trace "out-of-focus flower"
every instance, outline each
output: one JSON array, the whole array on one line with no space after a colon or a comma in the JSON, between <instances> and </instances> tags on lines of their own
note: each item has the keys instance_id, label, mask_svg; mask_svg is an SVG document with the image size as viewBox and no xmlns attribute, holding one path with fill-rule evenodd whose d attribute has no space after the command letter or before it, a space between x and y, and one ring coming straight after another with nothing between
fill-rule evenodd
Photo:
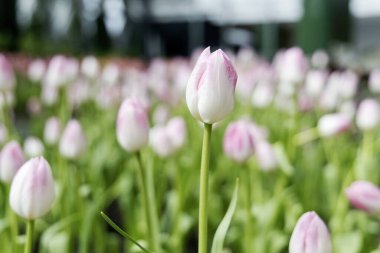
<instances>
[{"instance_id":1,"label":"out-of-focus flower","mask_svg":"<svg viewBox=\"0 0 380 253\"><path fill-rule=\"evenodd\" d=\"M327 79L327 74L325 71L321 70L312 70L307 73L305 84L305 90L306 94L313 98L318 98L321 94L325 86Z\"/></svg>"},{"instance_id":2,"label":"out-of-focus flower","mask_svg":"<svg viewBox=\"0 0 380 253\"><path fill-rule=\"evenodd\" d=\"M47 144L52 145L56 144L58 141L60 137L61 131L61 124L58 118L56 117L51 117L45 122L44 133L44 140Z\"/></svg>"},{"instance_id":3,"label":"out-of-focus flower","mask_svg":"<svg viewBox=\"0 0 380 253\"><path fill-rule=\"evenodd\" d=\"M3 91L8 91L13 89L15 85L15 78L12 66L11 64L4 55L0 54L0 90Z\"/></svg>"},{"instance_id":4,"label":"out-of-focus flower","mask_svg":"<svg viewBox=\"0 0 380 253\"><path fill-rule=\"evenodd\" d=\"M96 78L99 72L100 67L97 59L93 56L87 56L82 60L81 65L81 72L88 78L92 79Z\"/></svg>"},{"instance_id":5,"label":"out-of-focus flower","mask_svg":"<svg viewBox=\"0 0 380 253\"><path fill-rule=\"evenodd\" d=\"M44 151L44 146L42 142L39 138L32 136L30 136L26 138L24 142L24 149L25 155L29 158L30 158L43 155Z\"/></svg>"},{"instance_id":6,"label":"out-of-focus flower","mask_svg":"<svg viewBox=\"0 0 380 253\"><path fill-rule=\"evenodd\" d=\"M307 212L301 216L296 225L291 236L289 247L289 253L331 253L331 241L329 233L327 228L325 224L318 215L314 212Z\"/></svg>"},{"instance_id":7,"label":"out-of-focus flower","mask_svg":"<svg viewBox=\"0 0 380 253\"><path fill-rule=\"evenodd\" d=\"M317 129L318 127L319 134L323 137L330 137L346 131L351 127L351 120L347 115L340 113L335 113L331 114L327 114L323 116L319 119Z\"/></svg>"},{"instance_id":8,"label":"out-of-focus flower","mask_svg":"<svg viewBox=\"0 0 380 253\"><path fill-rule=\"evenodd\" d=\"M20 145L17 141L9 141L3 148L0 154L0 177L1 181L9 183L10 182L11 182L14 177L16 173L25 161L25 157L24 156L23 151Z\"/></svg>"},{"instance_id":9,"label":"out-of-focus flower","mask_svg":"<svg viewBox=\"0 0 380 253\"><path fill-rule=\"evenodd\" d=\"M185 144L187 135L187 130L185 120L181 117L175 117L171 119L167 122L166 129L167 132L172 145L173 145L174 149L178 150L179 149Z\"/></svg>"},{"instance_id":10,"label":"out-of-focus flower","mask_svg":"<svg viewBox=\"0 0 380 253\"><path fill-rule=\"evenodd\" d=\"M40 100L36 97L33 96L28 99L27 106L27 110L29 114L34 115L39 115L41 112L42 108Z\"/></svg>"},{"instance_id":11,"label":"out-of-focus flower","mask_svg":"<svg viewBox=\"0 0 380 253\"><path fill-rule=\"evenodd\" d=\"M55 198L54 180L52 174L50 166L46 160L42 157L36 157L26 162L19 170L15 176L11 185L10 194L10 205L14 212L20 216L28 220L34 220L46 214L50 209Z\"/></svg>"},{"instance_id":12,"label":"out-of-focus flower","mask_svg":"<svg viewBox=\"0 0 380 253\"><path fill-rule=\"evenodd\" d=\"M85 148L86 142L84 134L81 126L78 120L74 119L71 119L67 124L62 134L59 145L59 150L62 156L63 156L70 159L75 159L79 157L84 150Z\"/></svg>"},{"instance_id":13,"label":"out-of-focus flower","mask_svg":"<svg viewBox=\"0 0 380 253\"><path fill-rule=\"evenodd\" d=\"M350 202L353 206L366 212L370 214L380 214L380 190L377 186L370 182L364 181L354 181L346 190L346 195Z\"/></svg>"},{"instance_id":14,"label":"out-of-focus flower","mask_svg":"<svg viewBox=\"0 0 380 253\"><path fill-rule=\"evenodd\" d=\"M247 120L243 119L229 124L226 130L224 137L224 151L227 156L240 163L244 162L253 155L255 148L255 142L252 130L252 124Z\"/></svg>"},{"instance_id":15,"label":"out-of-focus flower","mask_svg":"<svg viewBox=\"0 0 380 253\"><path fill-rule=\"evenodd\" d=\"M346 71L342 73L341 72L340 88L340 92L341 96L345 99L348 99L353 98L356 93L359 80L358 75L354 72L350 71Z\"/></svg>"},{"instance_id":16,"label":"out-of-focus flower","mask_svg":"<svg viewBox=\"0 0 380 253\"><path fill-rule=\"evenodd\" d=\"M375 69L371 71L370 74L368 83L370 91L377 94L378 93L380 93L380 69Z\"/></svg>"},{"instance_id":17,"label":"out-of-focus flower","mask_svg":"<svg viewBox=\"0 0 380 253\"><path fill-rule=\"evenodd\" d=\"M263 80L258 82L254 90L253 91L251 101L254 107L260 108L264 108L270 105L273 100L274 94L274 89L273 84L267 81Z\"/></svg>"},{"instance_id":18,"label":"out-of-focus flower","mask_svg":"<svg viewBox=\"0 0 380 253\"><path fill-rule=\"evenodd\" d=\"M262 170L269 171L276 169L276 168L278 164L278 160L276 156L275 151L272 146L271 144L266 141L259 141L255 143L255 150L256 156L259 166Z\"/></svg>"},{"instance_id":19,"label":"out-of-focus flower","mask_svg":"<svg viewBox=\"0 0 380 253\"><path fill-rule=\"evenodd\" d=\"M142 101L136 98L127 98L122 104L119 110L116 125L116 129L117 139L119 143L125 150L130 152L137 151L141 149L148 144L149 134L149 125L148 118L147 109Z\"/></svg>"},{"instance_id":20,"label":"out-of-focus flower","mask_svg":"<svg viewBox=\"0 0 380 253\"><path fill-rule=\"evenodd\" d=\"M328 67L329 61L329 56L326 51L322 50L316 50L313 54L311 58L311 63L313 67L320 69L325 69Z\"/></svg>"},{"instance_id":21,"label":"out-of-focus flower","mask_svg":"<svg viewBox=\"0 0 380 253\"><path fill-rule=\"evenodd\" d=\"M120 75L120 71L117 65L113 63L107 63L104 68L102 72L101 79L103 84L110 86L117 84L118 80L119 82Z\"/></svg>"},{"instance_id":22,"label":"out-of-focus flower","mask_svg":"<svg viewBox=\"0 0 380 253\"><path fill-rule=\"evenodd\" d=\"M46 67L46 66L45 62L41 59L34 59L30 64L28 68L28 76L31 81L36 82L40 82L43 78L45 73Z\"/></svg>"},{"instance_id":23,"label":"out-of-focus flower","mask_svg":"<svg viewBox=\"0 0 380 253\"><path fill-rule=\"evenodd\" d=\"M362 130L365 131L372 130L377 127L380 123L380 107L377 101L374 99L367 98L361 102L358 108L356 119L357 126Z\"/></svg>"},{"instance_id":24,"label":"out-of-focus flower","mask_svg":"<svg viewBox=\"0 0 380 253\"><path fill-rule=\"evenodd\" d=\"M231 112L234 106L234 92L237 79L237 74L231 62L225 53L220 49L210 54L210 48L208 47L201 54L193 70L189 79L186 91L186 101L191 114L197 119L205 123L211 124L222 120Z\"/></svg>"},{"instance_id":25,"label":"out-of-focus flower","mask_svg":"<svg viewBox=\"0 0 380 253\"><path fill-rule=\"evenodd\" d=\"M56 88L61 86L66 85L72 81L76 78L78 73L79 67L77 60L60 55L55 55L50 61L48 65L45 77L43 81L44 85L48 86L57 87Z\"/></svg>"},{"instance_id":26,"label":"out-of-focus flower","mask_svg":"<svg viewBox=\"0 0 380 253\"><path fill-rule=\"evenodd\" d=\"M161 104L160 105L156 107L153 113L153 123L156 125L162 125L166 123L170 116L170 110L168 106Z\"/></svg>"},{"instance_id":27,"label":"out-of-focus flower","mask_svg":"<svg viewBox=\"0 0 380 253\"><path fill-rule=\"evenodd\" d=\"M279 64L279 79L284 82L291 84L300 84L303 80L308 67L308 62L301 49L297 47L286 49L280 57L277 64Z\"/></svg>"}]
</instances>

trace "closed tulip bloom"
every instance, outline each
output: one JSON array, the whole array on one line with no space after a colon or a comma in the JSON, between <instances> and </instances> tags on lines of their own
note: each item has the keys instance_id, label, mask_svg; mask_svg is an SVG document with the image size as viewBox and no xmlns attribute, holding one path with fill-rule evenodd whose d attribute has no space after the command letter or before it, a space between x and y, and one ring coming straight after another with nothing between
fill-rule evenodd
<instances>
[{"instance_id":1,"label":"closed tulip bloom","mask_svg":"<svg viewBox=\"0 0 380 253\"><path fill-rule=\"evenodd\" d=\"M371 71L369 78L368 85L371 92L376 93L380 93L380 69L375 69Z\"/></svg>"},{"instance_id":2,"label":"closed tulip bloom","mask_svg":"<svg viewBox=\"0 0 380 253\"><path fill-rule=\"evenodd\" d=\"M353 206L366 212L370 214L380 214L380 188L370 182L364 181L356 181L351 184L346 190L346 195L350 202Z\"/></svg>"},{"instance_id":3,"label":"closed tulip bloom","mask_svg":"<svg viewBox=\"0 0 380 253\"><path fill-rule=\"evenodd\" d=\"M350 117L345 114L341 113L335 113L331 114L328 114L321 117L318 122L318 128L319 134L323 137L329 137L342 133L346 131L350 128L351 124L351 122Z\"/></svg>"},{"instance_id":4,"label":"closed tulip bloom","mask_svg":"<svg viewBox=\"0 0 380 253\"><path fill-rule=\"evenodd\" d=\"M149 125L147 112L147 108L141 100L134 98L127 98L122 104L119 110L116 125L116 129L117 139L120 145L127 151L131 152L140 150L148 144L149 134Z\"/></svg>"},{"instance_id":5,"label":"closed tulip bloom","mask_svg":"<svg viewBox=\"0 0 380 253\"><path fill-rule=\"evenodd\" d=\"M26 162L19 170L15 176L11 185L10 194L10 205L14 212L20 216L28 220L34 220L46 214L50 209L55 198L54 182L50 166L46 160L42 157L36 157Z\"/></svg>"},{"instance_id":6,"label":"closed tulip bloom","mask_svg":"<svg viewBox=\"0 0 380 253\"><path fill-rule=\"evenodd\" d=\"M59 150L62 156L63 156L70 159L74 159L76 158L84 151L85 147L85 137L81 126L79 122L80 121L74 120L76 119L71 119L67 124L67 125L62 134L59 145Z\"/></svg>"},{"instance_id":7,"label":"closed tulip bloom","mask_svg":"<svg viewBox=\"0 0 380 253\"><path fill-rule=\"evenodd\" d=\"M248 120L240 120L229 125L226 130L224 137L224 146L223 144L225 154L229 157L237 162L241 163L247 160L251 156L253 155L255 146L254 143L254 138L252 130L252 126Z\"/></svg>"},{"instance_id":8,"label":"closed tulip bloom","mask_svg":"<svg viewBox=\"0 0 380 253\"><path fill-rule=\"evenodd\" d=\"M289 247L289 253L331 253L331 242L329 233L327 228L325 224L315 212L307 212L301 216L296 225L291 236Z\"/></svg>"},{"instance_id":9,"label":"closed tulip bloom","mask_svg":"<svg viewBox=\"0 0 380 253\"><path fill-rule=\"evenodd\" d=\"M93 56L87 56L82 60L81 65L81 72L87 77L92 79L96 77L98 75L99 71L99 64L97 59Z\"/></svg>"},{"instance_id":10,"label":"closed tulip bloom","mask_svg":"<svg viewBox=\"0 0 380 253\"><path fill-rule=\"evenodd\" d=\"M149 143L152 148L157 155L161 157L167 157L173 154L175 150L165 126L155 126L150 130Z\"/></svg>"},{"instance_id":11,"label":"closed tulip bloom","mask_svg":"<svg viewBox=\"0 0 380 253\"><path fill-rule=\"evenodd\" d=\"M278 162L275 152L271 144L266 141L259 141L255 143L255 150L257 159L259 166L262 170L269 171L276 169Z\"/></svg>"},{"instance_id":12,"label":"closed tulip bloom","mask_svg":"<svg viewBox=\"0 0 380 253\"><path fill-rule=\"evenodd\" d=\"M59 119L56 117L51 117L46 121L44 129L44 140L47 144L52 145L56 144L58 141L60 137L61 131L61 125Z\"/></svg>"},{"instance_id":13,"label":"closed tulip bloom","mask_svg":"<svg viewBox=\"0 0 380 253\"><path fill-rule=\"evenodd\" d=\"M28 137L27 137L24 142L24 149L25 155L29 158L35 157L38 156L43 155L44 151L44 146L42 142L39 138L32 136Z\"/></svg>"},{"instance_id":14,"label":"closed tulip bloom","mask_svg":"<svg viewBox=\"0 0 380 253\"><path fill-rule=\"evenodd\" d=\"M236 72L228 56L220 49L210 54L210 48L208 47L201 54L189 78L186 91L186 101L191 114L197 119L205 123L211 124L222 120L231 112L234 106L234 94L237 78Z\"/></svg>"},{"instance_id":15,"label":"closed tulip bloom","mask_svg":"<svg viewBox=\"0 0 380 253\"><path fill-rule=\"evenodd\" d=\"M46 67L46 65L44 61L40 59L37 59L30 63L30 64L28 68L28 78L34 82L40 82L42 79L45 73Z\"/></svg>"},{"instance_id":16,"label":"closed tulip bloom","mask_svg":"<svg viewBox=\"0 0 380 253\"><path fill-rule=\"evenodd\" d=\"M20 145L17 141L9 141L3 148L0 155L0 177L1 181L8 183L11 182L14 177L16 173L25 161L25 157L24 156L23 151Z\"/></svg>"},{"instance_id":17,"label":"closed tulip bloom","mask_svg":"<svg viewBox=\"0 0 380 253\"><path fill-rule=\"evenodd\" d=\"M174 148L177 149L181 148L185 143L186 142L187 130L185 120L181 117L175 117L171 119L167 122L166 129L169 138Z\"/></svg>"},{"instance_id":18,"label":"closed tulip bloom","mask_svg":"<svg viewBox=\"0 0 380 253\"><path fill-rule=\"evenodd\" d=\"M359 128L364 131L368 130L372 130L378 126L380 122L380 107L378 103L375 99L364 99L360 104L357 113L356 118L356 122Z\"/></svg>"}]
</instances>

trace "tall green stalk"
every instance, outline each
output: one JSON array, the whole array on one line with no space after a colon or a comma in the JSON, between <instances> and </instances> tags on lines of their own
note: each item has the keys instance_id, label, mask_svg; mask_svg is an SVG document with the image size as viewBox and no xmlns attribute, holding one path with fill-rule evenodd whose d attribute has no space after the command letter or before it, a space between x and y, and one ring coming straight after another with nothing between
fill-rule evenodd
<instances>
[{"instance_id":1,"label":"tall green stalk","mask_svg":"<svg viewBox=\"0 0 380 253\"><path fill-rule=\"evenodd\" d=\"M160 253L161 251L159 239L158 219L157 218L155 204L155 198L153 174L152 168L149 168L149 170L145 170L144 166L143 166L140 152L137 152L136 154L139 165L140 178L141 184L141 188L143 196L143 200L146 218L148 230L149 238L149 247L152 248L155 253Z\"/></svg>"},{"instance_id":2,"label":"tall green stalk","mask_svg":"<svg viewBox=\"0 0 380 253\"><path fill-rule=\"evenodd\" d=\"M33 236L34 224L34 220L28 220L27 223L27 228L26 241L24 251L24 253L32 253L33 245Z\"/></svg>"},{"instance_id":3,"label":"tall green stalk","mask_svg":"<svg viewBox=\"0 0 380 253\"><path fill-rule=\"evenodd\" d=\"M17 217L16 215L12 210L9 203L10 189L10 185L7 185L6 187L7 193L6 191L6 196L8 197L6 202L7 210L7 218L10 225L10 232L11 244L13 252L16 252L17 250L17 245L18 227Z\"/></svg>"},{"instance_id":4,"label":"tall green stalk","mask_svg":"<svg viewBox=\"0 0 380 253\"><path fill-rule=\"evenodd\" d=\"M209 161L210 153L210 145L212 129L212 124L204 123L204 131L202 151L201 165L200 178L200 186L199 209L199 224L198 245L198 253L207 253L207 218L208 186Z\"/></svg>"},{"instance_id":5,"label":"tall green stalk","mask_svg":"<svg viewBox=\"0 0 380 253\"><path fill-rule=\"evenodd\" d=\"M245 234L245 240L244 244L245 250L244 252L248 252L246 253L252 252L252 243L253 239L252 232L252 225L253 227L251 210L252 202L252 197L251 174L249 166L248 165L246 169L245 167L245 177L246 197L246 213Z\"/></svg>"}]
</instances>

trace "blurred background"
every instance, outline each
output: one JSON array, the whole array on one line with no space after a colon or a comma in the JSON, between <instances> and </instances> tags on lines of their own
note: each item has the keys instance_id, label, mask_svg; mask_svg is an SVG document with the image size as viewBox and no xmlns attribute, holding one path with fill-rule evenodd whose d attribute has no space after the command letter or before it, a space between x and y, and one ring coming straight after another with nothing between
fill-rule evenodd
<instances>
[{"instance_id":1,"label":"blurred background","mask_svg":"<svg viewBox=\"0 0 380 253\"><path fill-rule=\"evenodd\" d=\"M244 46L251 46L268 58L272 57L277 49L292 46L300 46L307 54L319 49L329 49L343 45L358 53L364 53L375 50L380 43L380 2L376 0L210 0L206 1L202 0L0 0L0 51L22 52L31 55L49 55L57 53L66 53L77 55L93 54L100 55L118 55L149 58L160 56L188 55L196 48L209 45L216 47L235 49Z\"/></svg>"}]
</instances>

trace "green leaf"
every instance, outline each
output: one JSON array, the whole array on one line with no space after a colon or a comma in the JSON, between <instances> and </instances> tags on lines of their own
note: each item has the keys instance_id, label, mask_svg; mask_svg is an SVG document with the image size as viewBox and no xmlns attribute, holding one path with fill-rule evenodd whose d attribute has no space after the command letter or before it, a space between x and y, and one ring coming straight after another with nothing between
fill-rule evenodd
<instances>
[{"instance_id":1,"label":"green leaf","mask_svg":"<svg viewBox=\"0 0 380 253\"><path fill-rule=\"evenodd\" d=\"M286 175L290 176L294 174L295 169L290 162L287 155L284 147L283 144L279 143L275 143L274 146L275 153L279 163L280 168Z\"/></svg>"},{"instance_id":2,"label":"green leaf","mask_svg":"<svg viewBox=\"0 0 380 253\"><path fill-rule=\"evenodd\" d=\"M226 236L229 227L234 213L237 205L238 195L239 183L239 179L236 179L236 182L234 192L230 203L227 211L224 217L218 227L214 236L211 252L212 253L222 253L223 249L224 240Z\"/></svg>"},{"instance_id":3,"label":"green leaf","mask_svg":"<svg viewBox=\"0 0 380 253\"><path fill-rule=\"evenodd\" d=\"M149 253L153 253L153 251L147 249L140 244L127 233L124 231L118 226L103 212L101 212L102 217L103 217L108 224L112 227L121 235L125 238L128 239L138 247L145 252Z\"/></svg>"}]
</instances>

